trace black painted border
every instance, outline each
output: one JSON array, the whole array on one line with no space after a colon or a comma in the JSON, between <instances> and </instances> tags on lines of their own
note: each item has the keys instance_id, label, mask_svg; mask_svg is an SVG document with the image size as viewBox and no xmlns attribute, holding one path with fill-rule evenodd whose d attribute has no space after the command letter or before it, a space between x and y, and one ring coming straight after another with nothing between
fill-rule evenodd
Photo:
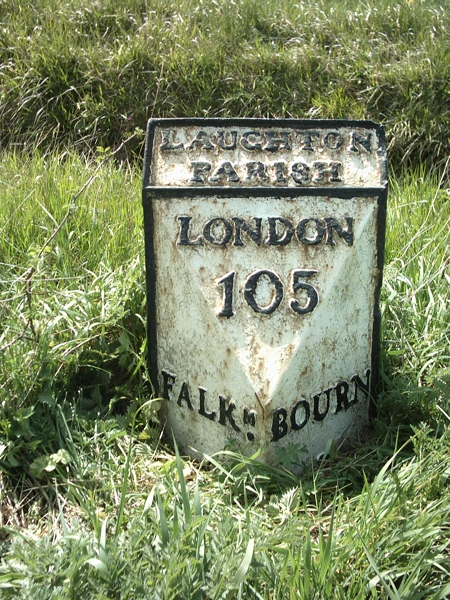
<instances>
[{"instance_id":1,"label":"black painted border","mask_svg":"<svg viewBox=\"0 0 450 600\"><path fill-rule=\"evenodd\" d=\"M148 367L151 384L156 398L159 396L157 364L157 335L156 312L156 250L154 246L154 222L153 205L151 197L148 197L144 191L143 203L144 219L145 266L146 273L147 339Z\"/></svg>"},{"instance_id":2,"label":"black painted border","mask_svg":"<svg viewBox=\"0 0 450 600\"><path fill-rule=\"evenodd\" d=\"M378 278L375 286L374 295L373 324L372 344L371 379L371 396L369 406L369 418L372 419L376 416L376 401L380 388L381 381L380 376L381 331L381 312L379 304L381 290L383 279L383 273L385 250L387 199L388 188L387 184L378 196L377 230L376 245ZM386 176L387 174L387 164L386 166Z\"/></svg>"},{"instance_id":3,"label":"black painted border","mask_svg":"<svg viewBox=\"0 0 450 600\"><path fill-rule=\"evenodd\" d=\"M373 418L376 413L376 400L379 390L379 376L381 341L381 314L379 306L384 261L388 180L385 135L383 126L372 121L334 120L262 119L257 118L229 119L214 118L210 119L198 118L149 119L148 124L144 159L142 200L144 212L144 225L146 272L147 316L148 364L149 372L155 395L158 395L156 300L156 249L154 245L154 226L153 201L166 198L203 196L240 197L291 197L314 196L348 199L355 197L376 197L378 205L376 243L378 278L374 292L374 306L371 369L371 397L369 405L369 417ZM157 127L196 126L212 127L255 126L262 128L288 128L302 130L317 128L327 129L345 127L359 127L376 131L380 142L379 150L384 156L380 178L381 182L380 187L373 188L289 187L268 186L252 187L212 187L161 187L149 185L151 174L154 135Z\"/></svg>"},{"instance_id":4,"label":"black painted border","mask_svg":"<svg viewBox=\"0 0 450 600\"><path fill-rule=\"evenodd\" d=\"M238 197L290 197L295 198L305 196L330 197L346 199L350 199L356 196L361 197L371 197L379 195L382 188L378 187L364 188L300 187L246 187L242 186L230 187L164 187L149 186L145 187L143 191L148 193L151 197L156 199L180 197L216 196L233 198Z\"/></svg>"}]
</instances>

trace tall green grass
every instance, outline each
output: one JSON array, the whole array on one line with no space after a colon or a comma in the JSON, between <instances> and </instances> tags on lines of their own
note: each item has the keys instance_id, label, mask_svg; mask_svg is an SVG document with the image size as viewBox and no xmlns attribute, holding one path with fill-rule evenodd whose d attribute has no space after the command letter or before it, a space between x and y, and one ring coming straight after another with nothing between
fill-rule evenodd
<instances>
[{"instance_id":1,"label":"tall green grass","mask_svg":"<svg viewBox=\"0 0 450 600\"><path fill-rule=\"evenodd\" d=\"M114 502L114 493L124 493L118 481L125 468L114 464L128 445L117 428L110 427L95 431L88 441L97 448L97 460L90 467L97 477L91 489L70 477L67 483L69 489L54 506L53 517L45 522L51 533L44 535L29 528L15 536L0 567L0 589L4 598L34 599L79 598L243 599L328 598L361 600L371 598L443 600L450 592L449 526L450 508L448 486L450 474L446 452L450 436L431 441L427 429L417 430L414 440L416 455L403 459L399 448L370 483L366 478L359 494L349 495L339 483L324 493L315 485L323 479L320 465L314 476L299 480L230 455L228 465L212 462L213 470L199 470L191 463L183 463L177 453L171 456L134 443L133 468L126 494L126 518L123 528L116 530L119 497ZM77 509L70 504L77 498Z\"/></svg>"},{"instance_id":2,"label":"tall green grass","mask_svg":"<svg viewBox=\"0 0 450 600\"><path fill-rule=\"evenodd\" d=\"M123 412L142 394L149 395L150 389L145 370L145 285L142 259L143 231L140 204L139 178L126 164L119 168L111 163L91 164L75 155L63 158L38 157L28 161L13 154L2 157L0 172L2 202L0 206L1 267L0 290L0 359L2 363L2 376L0 382L0 434L6 442L2 448L3 467L9 472L20 467L22 477L27 475L23 466L33 461L33 456L51 454L64 446L55 427L54 405L60 401L102 414L114 406Z\"/></svg>"},{"instance_id":3,"label":"tall green grass","mask_svg":"<svg viewBox=\"0 0 450 600\"><path fill-rule=\"evenodd\" d=\"M348 118L368 118L386 124L391 165L396 172L423 164L430 170L442 171L449 152L450 103L449 14L444 3L421 0L341 2L330 0L295 3L279 0L256 3L251 0L221 0L217 3L200 0L132 0L125 4L119 0L62 2L39 0L29 3L5 0L0 5L0 45L2 49L0 127L2 145L46 151L56 146L90 152L97 146L114 148L134 133L144 130L149 116ZM128 156L142 152L142 143L136 138L125 149Z\"/></svg>"},{"instance_id":4,"label":"tall green grass","mask_svg":"<svg viewBox=\"0 0 450 600\"><path fill-rule=\"evenodd\" d=\"M383 313L382 379L377 416L371 431L353 445L311 465L300 479L229 452L205 459L202 465L179 457L161 439L145 363L146 351L144 319L145 294L139 169L114 163L102 151L93 163L75 154L31 157L5 152L0 161L0 254L2 258L0 292L0 517L0 597L32 599L87 598L278 598L425 598L442 599L449 595L450 470L448 461L450 408L449 257L450 217L448 195L442 180L419 172L392 182L389 202Z\"/></svg>"},{"instance_id":5,"label":"tall green grass","mask_svg":"<svg viewBox=\"0 0 450 600\"><path fill-rule=\"evenodd\" d=\"M418 173L401 181L392 181L388 213L386 259L383 294L384 375L386 386L386 395L389 399L388 410L392 416L399 409L399 416L408 419L407 415L428 419L439 410L439 402L443 402L445 411L450 397L450 314L449 291L450 278L449 229L449 190L442 187L443 179L436 179L430 187L430 179L423 174Z\"/></svg>"}]
</instances>

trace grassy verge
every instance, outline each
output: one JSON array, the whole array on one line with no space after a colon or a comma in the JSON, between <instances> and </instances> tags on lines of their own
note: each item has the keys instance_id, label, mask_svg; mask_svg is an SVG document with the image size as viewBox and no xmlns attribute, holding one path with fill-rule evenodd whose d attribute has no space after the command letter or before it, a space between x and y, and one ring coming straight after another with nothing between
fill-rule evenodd
<instances>
[{"instance_id":1,"label":"grassy verge","mask_svg":"<svg viewBox=\"0 0 450 600\"><path fill-rule=\"evenodd\" d=\"M364 2L324 0L298 3L272 0L256 4L253 0L222 0L218 3L195 0L131 0L125 5L119 0L62 2L37 0L31 3L4 0L0 3L1 91L0 118L1 144L30 150L75 147L87 153L97 146L114 147L144 127L150 116L242 116L320 118L367 118L383 122L387 129L391 167L398 172L424 163L429 171L442 169L449 154L450 103L449 12L442 3L428 0L372 1ZM125 148L130 156L143 150L137 138Z\"/></svg>"},{"instance_id":2,"label":"grassy verge","mask_svg":"<svg viewBox=\"0 0 450 600\"><path fill-rule=\"evenodd\" d=\"M317 2L230 0L207 2L200 0L116 0L59 2L2 0L0 8L0 376L0 597L35 600L160 598L169 600L336 598L443 599L450 596L450 427L450 337L449 290L450 202L448 187L450 108L449 12L442 3L429 0ZM121 160L142 154L143 129L149 116L244 116L318 118L369 118L386 124L392 174L383 295L382 388L371 432L345 450L312 464L300 479L229 452L197 463L180 457L161 437L145 361L143 233L140 199L140 170ZM108 147L120 147L111 161Z\"/></svg>"},{"instance_id":3,"label":"grassy verge","mask_svg":"<svg viewBox=\"0 0 450 600\"><path fill-rule=\"evenodd\" d=\"M450 450L450 343L448 306L450 221L448 193L441 180L418 173L391 183L383 308L383 388L372 432L345 452L311 466L301 479L256 464L231 453L199 463L182 459L161 442L145 366L144 283L140 172L107 161L87 162L75 155L26 158L4 153L0 163L1 280L0 285L0 402L1 534L0 596L32 599L63 598L362 598L444 598L449 595Z\"/></svg>"}]
</instances>

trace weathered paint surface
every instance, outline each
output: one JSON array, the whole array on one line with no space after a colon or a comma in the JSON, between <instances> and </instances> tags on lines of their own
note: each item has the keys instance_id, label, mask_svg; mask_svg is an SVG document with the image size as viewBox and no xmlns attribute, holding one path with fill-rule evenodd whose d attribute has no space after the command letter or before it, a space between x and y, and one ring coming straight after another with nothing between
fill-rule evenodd
<instances>
[{"instance_id":1,"label":"weathered paint surface","mask_svg":"<svg viewBox=\"0 0 450 600\"><path fill-rule=\"evenodd\" d=\"M192 121L160 120L149 124L144 190L149 316L150 366L159 394L167 399L162 412L184 451L212 454L232 444L248 455L262 446L261 459L274 464L287 461L295 471L304 459L324 451L329 439L337 441L366 425L376 377L378 344L377 297L381 281L386 179L383 130L371 124L311 122L243 121Z\"/></svg>"},{"instance_id":2,"label":"weathered paint surface","mask_svg":"<svg viewBox=\"0 0 450 600\"><path fill-rule=\"evenodd\" d=\"M224 185L235 187L249 186L278 187L380 187L383 175L382 165L385 155L378 130L369 130L359 127L311 127L307 129L272 127L258 127L255 123L254 127L220 127L208 126L166 127L158 128L154 142L156 151L152 160L150 184L155 186Z\"/></svg>"}]
</instances>

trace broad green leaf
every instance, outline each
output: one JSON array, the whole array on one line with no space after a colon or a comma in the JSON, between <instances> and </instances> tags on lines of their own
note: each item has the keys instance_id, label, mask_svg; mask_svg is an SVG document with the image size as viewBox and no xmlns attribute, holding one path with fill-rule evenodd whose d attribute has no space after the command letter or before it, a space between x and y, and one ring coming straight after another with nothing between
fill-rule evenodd
<instances>
[{"instance_id":1,"label":"broad green leaf","mask_svg":"<svg viewBox=\"0 0 450 600\"><path fill-rule=\"evenodd\" d=\"M242 561L233 579L231 584L232 588L237 588L244 581L249 568L253 557L254 547L254 539L250 539L248 543L246 552Z\"/></svg>"},{"instance_id":2,"label":"broad green leaf","mask_svg":"<svg viewBox=\"0 0 450 600\"><path fill-rule=\"evenodd\" d=\"M90 564L92 566L106 579L110 578L109 577L108 569L106 565L100 559L96 558L91 558L86 560L86 563Z\"/></svg>"},{"instance_id":3,"label":"broad green leaf","mask_svg":"<svg viewBox=\"0 0 450 600\"><path fill-rule=\"evenodd\" d=\"M186 523L190 522L192 517L190 503L187 491L185 479L183 471L183 466L181 458L178 449L178 447L175 440L174 441L176 457L176 462L179 478L183 505Z\"/></svg>"},{"instance_id":4,"label":"broad green leaf","mask_svg":"<svg viewBox=\"0 0 450 600\"><path fill-rule=\"evenodd\" d=\"M30 466L30 470L31 474L37 477L41 477L44 471L49 472L55 470L58 464L66 465L73 461L72 457L68 451L64 449L61 449L56 453L39 457L32 462Z\"/></svg>"}]
</instances>

